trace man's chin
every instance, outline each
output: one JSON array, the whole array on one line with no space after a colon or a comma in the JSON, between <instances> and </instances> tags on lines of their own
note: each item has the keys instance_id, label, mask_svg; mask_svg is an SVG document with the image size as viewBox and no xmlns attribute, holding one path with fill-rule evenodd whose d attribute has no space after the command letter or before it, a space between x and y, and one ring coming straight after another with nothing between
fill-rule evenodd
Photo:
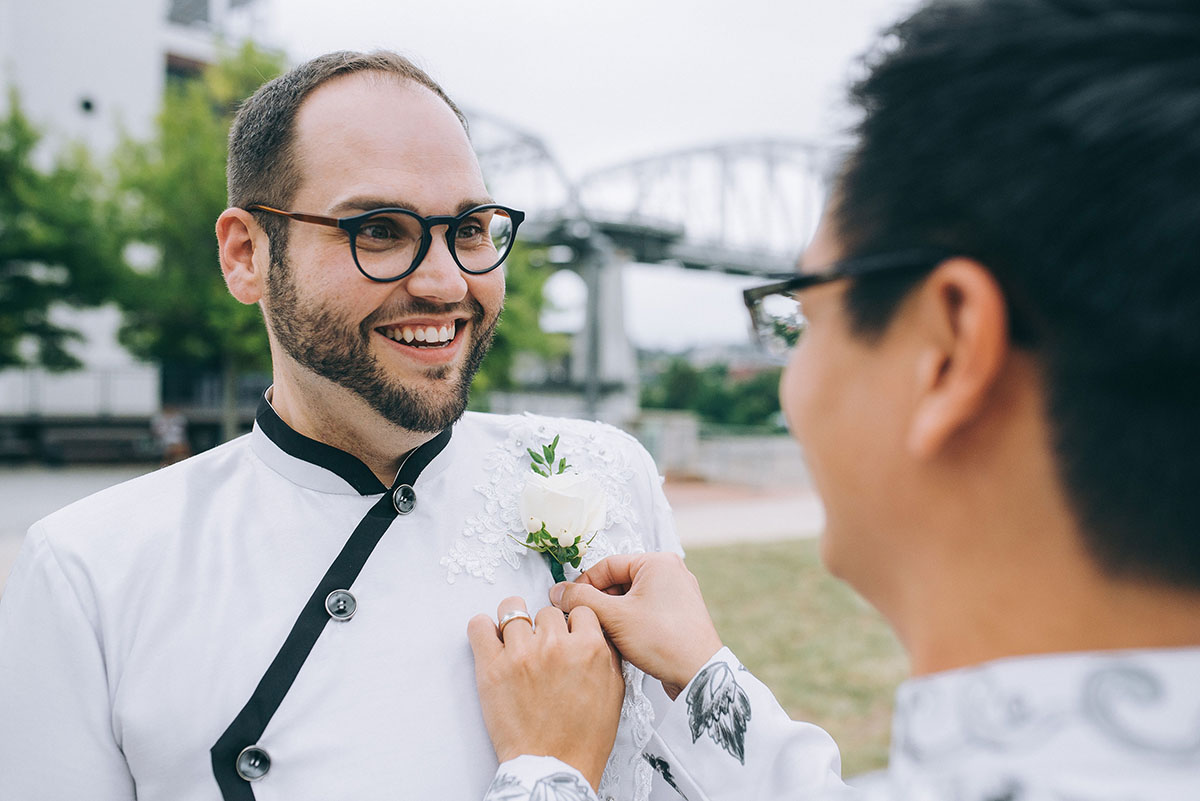
<instances>
[{"instance_id":1,"label":"man's chin","mask_svg":"<svg viewBox=\"0 0 1200 801\"><path fill-rule=\"evenodd\" d=\"M400 386L391 386L386 389L359 393L363 400L388 423L408 431L427 433L438 433L459 420L465 412L467 404L467 394L460 380L447 379L419 381L426 386L416 387L411 382Z\"/></svg>"}]
</instances>

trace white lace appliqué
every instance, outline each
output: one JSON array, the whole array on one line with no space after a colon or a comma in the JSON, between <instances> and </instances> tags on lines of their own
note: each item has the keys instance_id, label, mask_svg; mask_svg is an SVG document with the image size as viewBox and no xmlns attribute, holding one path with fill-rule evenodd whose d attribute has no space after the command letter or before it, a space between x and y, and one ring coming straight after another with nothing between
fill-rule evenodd
<instances>
[{"instance_id":1,"label":"white lace appliqu\u00e9","mask_svg":"<svg viewBox=\"0 0 1200 801\"><path fill-rule=\"evenodd\" d=\"M518 509L519 499L530 471L527 448L537 449L559 435L558 455L565 458L574 470L594 476L605 492L607 507L605 525L592 542L582 564L585 569L611 554L641 552L646 550L638 532L638 519L630 486L639 476L631 463L629 436L613 427L597 423L526 415L514 418L507 437L483 457L483 466L489 480L475 488L484 498L484 511L467 519L464 530L441 560L450 583L464 573L494 584L497 570L502 562L517 571L525 557L542 558L519 543L527 536Z\"/></svg>"}]
</instances>

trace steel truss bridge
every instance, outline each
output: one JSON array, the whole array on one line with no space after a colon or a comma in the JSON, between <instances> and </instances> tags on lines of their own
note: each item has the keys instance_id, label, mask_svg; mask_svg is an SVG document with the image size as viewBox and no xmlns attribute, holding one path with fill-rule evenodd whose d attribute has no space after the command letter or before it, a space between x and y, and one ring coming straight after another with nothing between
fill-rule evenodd
<instances>
[{"instance_id":1,"label":"steel truss bridge","mask_svg":"<svg viewBox=\"0 0 1200 801\"><path fill-rule=\"evenodd\" d=\"M527 211L521 239L554 247L555 262L582 275L588 288L587 316L582 336L577 338L574 375L583 388L587 416L620 417L601 409L606 395L636 392L636 372L624 331L620 286L620 265L631 262L669 265L734 274L766 276L789 272L815 229L837 155L834 148L797 140L766 139L733 141L688 148L637 159L572 178L541 138L503 119L485 113L468 111L473 141L492 194Z\"/></svg>"}]
</instances>

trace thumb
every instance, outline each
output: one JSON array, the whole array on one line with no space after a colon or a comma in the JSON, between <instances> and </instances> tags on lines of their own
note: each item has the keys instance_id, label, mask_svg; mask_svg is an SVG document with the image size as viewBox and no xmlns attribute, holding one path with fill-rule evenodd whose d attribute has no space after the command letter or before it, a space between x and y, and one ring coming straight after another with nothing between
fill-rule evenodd
<instances>
[{"instance_id":1,"label":"thumb","mask_svg":"<svg viewBox=\"0 0 1200 801\"><path fill-rule=\"evenodd\" d=\"M571 582L562 582L551 587L549 594L551 603L564 612L569 614L575 607L582 606L590 608L596 615L603 627L607 627L608 620L618 612L613 606L619 601L619 597L606 594L589 585Z\"/></svg>"}]
</instances>

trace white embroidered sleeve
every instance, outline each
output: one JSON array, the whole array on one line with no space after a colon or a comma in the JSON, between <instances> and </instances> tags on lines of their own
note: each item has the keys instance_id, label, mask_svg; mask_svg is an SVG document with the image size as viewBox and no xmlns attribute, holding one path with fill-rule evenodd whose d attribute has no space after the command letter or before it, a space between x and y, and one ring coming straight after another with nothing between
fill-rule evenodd
<instances>
[{"instance_id":1,"label":"white embroidered sleeve","mask_svg":"<svg viewBox=\"0 0 1200 801\"><path fill-rule=\"evenodd\" d=\"M771 692L740 664L729 648L722 649L704 666L676 699L655 730L644 756L663 780L689 801L738 801L798 799L851 801L860 795L841 781L839 750L830 736L817 726L790 720Z\"/></svg>"},{"instance_id":2,"label":"white embroidered sleeve","mask_svg":"<svg viewBox=\"0 0 1200 801\"><path fill-rule=\"evenodd\" d=\"M484 801L527 801L534 799L549 801L598 801L596 794L579 771L555 758L551 757L525 755L502 763L484 797Z\"/></svg>"},{"instance_id":3,"label":"white embroidered sleeve","mask_svg":"<svg viewBox=\"0 0 1200 801\"><path fill-rule=\"evenodd\" d=\"M0 798L74 801L85 798L100 801L131 801L135 796L134 783L113 733L106 667L90 606L64 573L42 531L35 525L29 534L0 601L0 731Z\"/></svg>"}]
</instances>

